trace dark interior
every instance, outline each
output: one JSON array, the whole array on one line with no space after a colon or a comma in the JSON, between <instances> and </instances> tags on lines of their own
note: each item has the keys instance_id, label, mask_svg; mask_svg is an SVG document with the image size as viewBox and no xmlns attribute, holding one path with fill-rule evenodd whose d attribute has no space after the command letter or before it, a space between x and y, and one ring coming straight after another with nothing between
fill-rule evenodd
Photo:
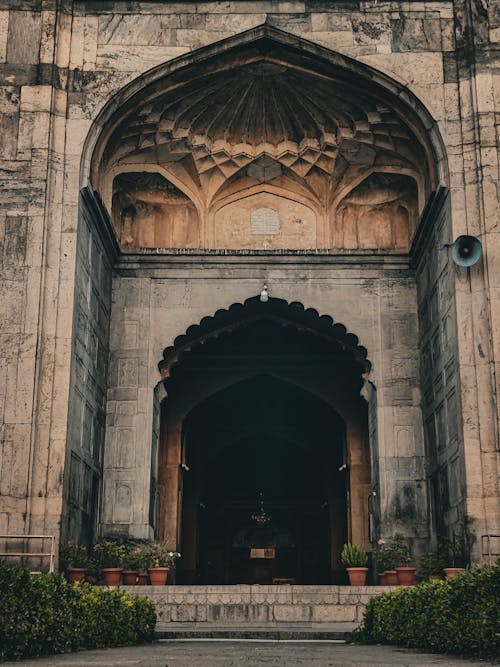
<instances>
[{"instance_id":1,"label":"dark interior","mask_svg":"<svg viewBox=\"0 0 500 667\"><path fill-rule=\"evenodd\" d=\"M345 423L330 404L311 389L311 377L320 387L333 386L332 396L342 394L359 402L360 375L353 373L353 363L341 346L314 333L267 318L258 318L237 329L225 332L185 353L172 375L168 387L170 396L183 394L194 381L200 385L208 381L216 390L189 412L184 421L183 437L182 516L181 542L183 555L178 567L178 582L212 584L257 583L264 584L284 580L305 584L326 584L342 580L343 575L339 560L340 549L347 538L347 502L348 472L342 468L346 455ZM262 526L256 520L261 503L270 520ZM244 379L231 383L227 377L246 375ZM254 549L268 549L265 557ZM307 390L300 386L302 377Z\"/></svg>"}]
</instances>

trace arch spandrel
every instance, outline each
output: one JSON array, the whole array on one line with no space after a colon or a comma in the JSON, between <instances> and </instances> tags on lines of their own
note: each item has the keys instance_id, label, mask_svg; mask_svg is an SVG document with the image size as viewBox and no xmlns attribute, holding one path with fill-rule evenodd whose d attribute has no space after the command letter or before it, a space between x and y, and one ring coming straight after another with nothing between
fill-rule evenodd
<instances>
[{"instance_id":1,"label":"arch spandrel","mask_svg":"<svg viewBox=\"0 0 500 667\"><path fill-rule=\"evenodd\" d=\"M286 237L275 247L325 249L332 247L332 221L328 211L338 192L347 192L373 173L414 174L419 187L418 205L409 227L414 229L425 199L446 176L441 146L428 112L408 90L385 75L334 52L268 26L262 26L156 68L128 86L102 113L98 123L104 127L94 146L91 170L92 187L100 191L109 207L112 175L119 176L122 171L161 169L192 198L200 216L200 234L186 233L201 250L217 249L221 245L214 228L215 210L221 208L221 199L228 195L238 201L238 193L266 191L273 188L290 193L290 202L298 201L319 211L316 234L300 243ZM251 211L242 213L243 234L221 244L226 250L255 247L250 221ZM182 250L182 237L163 230L141 236L150 239L143 247L158 247L155 237L171 239L165 246ZM377 240L367 240L361 247L371 247Z\"/></svg>"}]
</instances>

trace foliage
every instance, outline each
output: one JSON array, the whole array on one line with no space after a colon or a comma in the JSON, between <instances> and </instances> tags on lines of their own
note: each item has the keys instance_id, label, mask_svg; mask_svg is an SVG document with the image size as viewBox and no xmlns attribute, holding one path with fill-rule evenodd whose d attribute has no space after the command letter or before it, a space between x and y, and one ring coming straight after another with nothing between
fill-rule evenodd
<instances>
[{"instance_id":1,"label":"foliage","mask_svg":"<svg viewBox=\"0 0 500 667\"><path fill-rule=\"evenodd\" d=\"M392 570L396 567L409 565L411 561L411 555L405 538L400 534L395 534L393 538L387 542L381 539L377 544L377 548L375 553L376 557L377 568L380 573L386 570Z\"/></svg>"},{"instance_id":2,"label":"foliage","mask_svg":"<svg viewBox=\"0 0 500 667\"><path fill-rule=\"evenodd\" d=\"M144 564L146 568L164 567L173 568L175 564L175 562L181 555L180 553L169 550L163 545L159 543L153 543L144 547Z\"/></svg>"},{"instance_id":3,"label":"foliage","mask_svg":"<svg viewBox=\"0 0 500 667\"><path fill-rule=\"evenodd\" d=\"M110 591L85 584L69 585L61 575L49 574L31 575L27 569L0 565L0 660L17 659L38 655L68 652L83 649L134 644L152 640L156 618L153 604L147 599L136 597L116 589Z\"/></svg>"},{"instance_id":4,"label":"foliage","mask_svg":"<svg viewBox=\"0 0 500 667\"><path fill-rule=\"evenodd\" d=\"M79 545L74 541L68 541L65 545L60 547L60 556L61 568L64 570L71 567L86 568L89 566L91 560L85 545Z\"/></svg>"},{"instance_id":5,"label":"foliage","mask_svg":"<svg viewBox=\"0 0 500 667\"><path fill-rule=\"evenodd\" d=\"M499 655L499 634L500 620L498 602L500 598L500 566L490 566L477 570L469 570L451 580L435 580L409 588L400 588L395 591L379 595L371 599L366 608L364 623L354 636L358 640L368 642L394 644L444 653L451 653L481 657L494 657Z\"/></svg>"},{"instance_id":6,"label":"foliage","mask_svg":"<svg viewBox=\"0 0 500 667\"><path fill-rule=\"evenodd\" d=\"M464 538L454 533L451 538L441 537L438 542L438 551L445 562L444 567L466 567L468 564L467 551Z\"/></svg>"},{"instance_id":7,"label":"foliage","mask_svg":"<svg viewBox=\"0 0 500 667\"><path fill-rule=\"evenodd\" d=\"M385 541L383 540L379 540L374 553L378 573L379 572L383 572L394 569L393 556L392 552L386 548Z\"/></svg>"},{"instance_id":8,"label":"foliage","mask_svg":"<svg viewBox=\"0 0 500 667\"><path fill-rule=\"evenodd\" d=\"M424 579L428 579L431 575L440 575L447 563L439 553L429 552L422 555L419 561L418 568L418 572Z\"/></svg>"},{"instance_id":9,"label":"foliage","mask_svg":"<svg viewBox=\"0 0 500 667\"><path fill-rule=\"evenodd\" d=\"M97 561L101 568L116 567L121 567L127 555L127 550L124 545L115 540L102 540L102 541L94 545L93 550Z\"/></svg>"},{"instance_id":10,"label":"foliage","mask_svg":"<svg viewBox=\"0 0 500 667\"><path fill-rule=\"evenodd\" d=\"M149 566L148 565L149 560L148 555L149 545L145 546L138 546L128 549L125 559L125 566L127 569L134 570L141 572L146 571Z\"/></svg>"},{"instance_id":11,"label":"foliage","mask_svg":"<svg viewBox=\"0 0 500 667\"><path fill-rule=\"evenodd\" d=\"M354 544L347 543L343 547L341 555L341 559L342 563L346 568L351 567L365 567L368 559L367 554L363 548L358 545Z\"/></svg>"}]
</instances>

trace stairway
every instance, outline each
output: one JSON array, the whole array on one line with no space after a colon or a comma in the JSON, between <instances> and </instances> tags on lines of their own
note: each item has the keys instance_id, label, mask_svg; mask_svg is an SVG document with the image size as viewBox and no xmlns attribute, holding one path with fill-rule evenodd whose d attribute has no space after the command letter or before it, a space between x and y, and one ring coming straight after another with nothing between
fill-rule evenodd
<instances>
[{"instance_id":1,"label":"stairway","mask_svg":"<svg viewBox=\"0 0 500 667\"><path fill-rule=\"evenodd\" d=\"M339 641L348 639L351 633L361 622L364 610L370 598L393 587L367 586L360 587L344 586L257 585L207 585L203 586L132 586L123 588L131 593L148 597L154 602L158 616L156 634L159 639L240 639L335 640Z\"/></svg>"}]
</instances>

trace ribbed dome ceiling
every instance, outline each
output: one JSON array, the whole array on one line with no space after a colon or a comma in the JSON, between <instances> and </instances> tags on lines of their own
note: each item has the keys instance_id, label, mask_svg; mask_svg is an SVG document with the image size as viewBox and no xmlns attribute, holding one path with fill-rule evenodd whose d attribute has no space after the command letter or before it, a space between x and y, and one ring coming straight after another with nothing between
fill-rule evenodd
<instances>
[{"instance_id":1,"label":"ribbed dome ceiling","mask_svg":"<svg viewBox=\"0 0 500 667\"><path fill-rule=\"evenodd\" d=\"M386 153L411 166L418 166L419 157L415 153L415 141L408 129L395 114L369 97L365 90L356 90L345 83L339 84L333 80L262 60L205 77L158 97L141 108L130 122L116 131L112 141L115 163L131 157L155 153L158 161L168 163L192 154L199 175L216 169L228 177L263 155L268 155L304 178L312 168L332 175L339 154L350 164L372 165L380 153Z\"/></svg>"}]
</instances>

